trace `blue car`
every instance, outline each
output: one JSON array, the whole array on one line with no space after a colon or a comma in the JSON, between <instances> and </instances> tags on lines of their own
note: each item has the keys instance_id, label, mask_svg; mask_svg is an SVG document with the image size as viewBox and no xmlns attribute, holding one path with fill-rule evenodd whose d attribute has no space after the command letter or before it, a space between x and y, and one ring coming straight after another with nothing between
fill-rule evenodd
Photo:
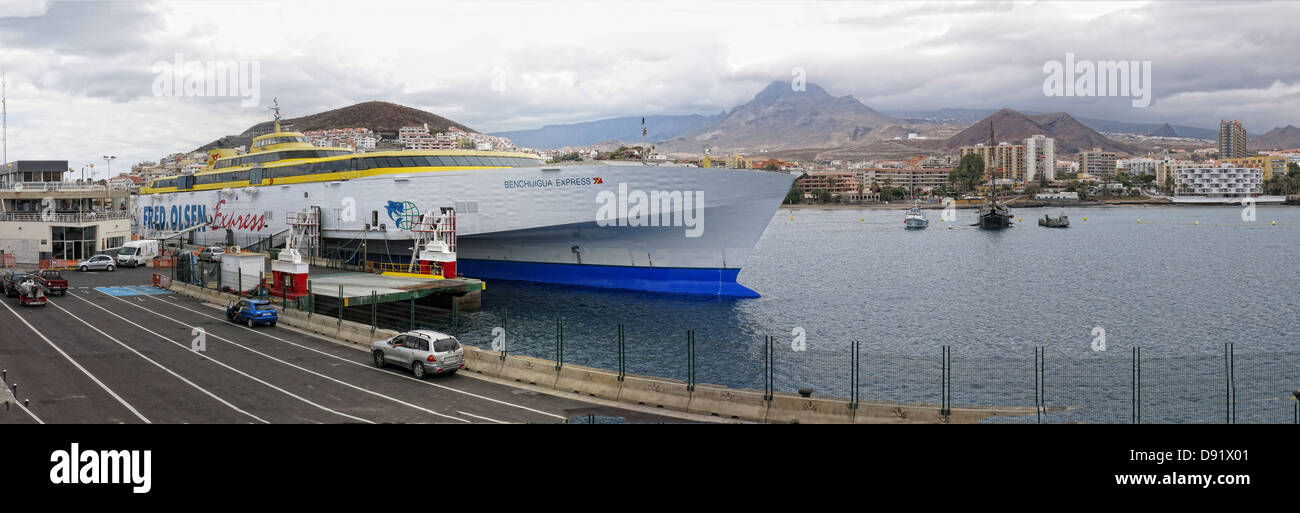
<instances>
[{"instance_id":1,"label":"blue car","mask_svg":"<svg viewBox=\"0 0 1300 513\"><path fill-rule=\"evenodd\" d=\"M227 319L232 322L245 323L250 329L257 324L268 324L274 327L279 319L274 307L267 300L249 299L244 299L228 307L226 313Z\"/></svg>"}]
</instances>

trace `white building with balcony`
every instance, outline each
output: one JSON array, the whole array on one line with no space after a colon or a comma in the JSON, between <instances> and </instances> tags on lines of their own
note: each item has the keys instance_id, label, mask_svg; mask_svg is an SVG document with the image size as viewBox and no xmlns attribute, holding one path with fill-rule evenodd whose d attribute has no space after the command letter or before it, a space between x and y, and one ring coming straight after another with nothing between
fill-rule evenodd
<instances>
[{"instance_id":1,"label":"white building with balcony","mask_svg":"<svg viewBox=\"0 0 1300 513\"><path fill-rule=\"evenodd\" d=\"M1263 176L1263 169L1257 168L1238 167L1231 164L1221 164L1217 166L1186 167L1172 171L1174 178L1174 203L1183 203L1240 204L1243 198L1252 198L1258 203L1271 203L1285 201L1284 197L1262 196Z\"/></svg>"}]
</instances>

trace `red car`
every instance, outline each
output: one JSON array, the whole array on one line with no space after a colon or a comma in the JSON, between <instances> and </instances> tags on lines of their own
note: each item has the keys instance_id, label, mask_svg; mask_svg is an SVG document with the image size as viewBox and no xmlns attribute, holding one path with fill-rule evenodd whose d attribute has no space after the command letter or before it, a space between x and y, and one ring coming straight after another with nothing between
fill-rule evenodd
<instances>
[{"instance_id":1,"label":"red car","mask_svg":"<svg viewBox=\"0 0 1300 513\"><path fill-rule=\"evenodd\" d=\"M51 294L56 293L59 295L64 295L68 289L68 281L62 277L60 271L56 270L42 270L35 273L36 280L46 292Z\"/></svg>"}]
</instances>

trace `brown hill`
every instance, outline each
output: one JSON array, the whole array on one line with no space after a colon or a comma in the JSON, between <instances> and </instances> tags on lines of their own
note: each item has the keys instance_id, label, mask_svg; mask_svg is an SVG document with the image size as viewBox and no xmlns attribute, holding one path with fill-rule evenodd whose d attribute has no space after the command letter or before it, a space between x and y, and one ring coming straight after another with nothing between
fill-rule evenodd
<instances>
[{"instance_id":1,"label":"brown hill","mask_svg":"<svg viewBox=\"0 0 1300 513\"><path fill-rule=\"evenodd\" d=\"M1063 112L1037 115L1026 115L1013 110L1004 108L948 139L945 145L948 149L989 143L991 125L993 128L998 142L1015 142L1040 134L1054 139L1057 154L1066 154L1096 148L1119 153L1132 154L1137 151L1130 146L1110 140Z\"/></svg>"},{"instance_id":2,"label":"brown hill","mask_svg":"<svg viewBox=\"0 0 1300 513\"><path fill-rule=\"evenodd\" d=\"M1300 128L1290 125L1283 127L1277 127L1264 134L1252 139L1248 142L1248 147L1253 149L1266 150L1279 150L1300 148Z\"/></svg>"},{"instance_id":3,"label":"brown hill","mask_svg":"<svg viewBox=\"0 0 1300 513\"><path fill-rule=\"evenodd\" d=\"M715 154L733 151L773 150L808 148L833 148L867 141L873 129L894 123L893 119L874 110L850 96L834 97L816 84L808 83L804 91L793 91L788 81L777 81L771 83L751 101L733 109L709 127L682 137L661 143L659 147L666 151L680 151L699 152L706 147L713 148Z\"/></svg>"},{"instance_id":4,"label":"brown hill","mask_svg":"<svg viewBox=\"0 0 1300 513\"><path fill-rule=\"evenodd\" d=\"M362 127L394 137L401 127L428 124L431 132L445 131L452 126L468 132L476 132L469 127L426 111L382 101L371 101L296 118L281 119L282 128L301 132L326 129ZM272 129L273 121L267 121L254 125L237 136L227 136L199 148L195 151L203 151L220 147L248 146L254 136L267 133Z\"/></svg>"},{"instance_id":5,"label":"brown hill","mask_svg":"<svg viewBox=\"0 0 1300 513\"><path fill-rule=\"evenodd\" d=\"M1157 129L1146 134L1150 136L1161 137L1179 137L1179 135L1173 127L1170 124L1166 123Z\"/></svg>"}]
</instances>

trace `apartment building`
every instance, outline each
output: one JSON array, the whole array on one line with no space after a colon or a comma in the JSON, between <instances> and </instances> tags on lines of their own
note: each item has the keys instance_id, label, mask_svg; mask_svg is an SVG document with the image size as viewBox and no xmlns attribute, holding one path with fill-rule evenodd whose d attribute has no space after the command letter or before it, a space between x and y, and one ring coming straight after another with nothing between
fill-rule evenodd
<instances>
[{"instance_id":1,"label":"apartment building","mask_svg":"<svg viewBox=\"0 0 1300 513\"><path fill-rule=\"evenodd\" d=\"M796 180L798 186L805 197L813 197L818 190L825 190L831 194L844 196L857 194L860 183L851 172L831 171L817 171L806 175Z\"/></svg>"},{"instance_id":2,"label":"apartment building","mask_svg":"<svg viewBox=\"0 0 1300 513\"><path fill-rule=\"evenodd\" d=\"M987 146L983 144L959 148L959 156L963 157L969 154L979 155L984 161L985 167L985 180L1024 181L1026 176L1025 164L1026 160L1025 146L1022 144L1016 145L1003 142L995 146Z\"/></svg>"},{"instance_id":3,"label":"apartment building","mask_svg":"<svg viewBox=\"0 0 1300 513\"><path fill-rule=\"evenodd\" d=\"M1105 179L1109 179L1115 174L1117 157L1116 153L1108 151L1103 151L1097 147L1089 151L1080 152L1080 171L1094 177Z\"/></svg>"},{"instance_id":4,"label":"apartment building","mask_svg":"<svg viewBox=\"0 0 1300 513\"><path fill-rule=\"evenodd\" d=\"M1025 182L1033 182L1044 178L1048 181L1055 180L1055 139L1041 135L1035 135L1024 140L1025 156Z\"/></svg>"},{"instance_id":5,"label":"apartment building","mask_svg":"<svg viewBox=\"0 0 1300 513\"><path fill-rule=\"evenodd\" d=\"M1268 181L1275 175L1285 175L1287 170L1288 158L1281 156L1260 155L1251 157L1220 159L1219 163L1228 163L1241 167L1258 168L1263 170L1263 180Z\"/></svg>"},{"instance_id":6,"label":"apartment building","mask_svg":"<svg viewBox=\"0 0 1300 513\"><path fill-rule=\"evenodd\" d=\"M1219 159L1233 159L1246 157L1248 155L1246 146L1247 134L1242 124L1235 120L1231 121L1221 120L1220 124L1218 141L1219 145Z\"/></svg>"},{"instance_id":7,"label":"apartment building","mask_svg":"<svg viewBox=\"0 0 1300 513\"><path fill-rule=\"evenodd\" d=\"M1175 173L1174 196L1197 196L1213 198L1237 198L1251 196L1257 196L1262 193L1263 169L1238 167L1232 164L1221 164L1217 166L1202 166L1179 169Z\"/></svg>"}]
</instances>

